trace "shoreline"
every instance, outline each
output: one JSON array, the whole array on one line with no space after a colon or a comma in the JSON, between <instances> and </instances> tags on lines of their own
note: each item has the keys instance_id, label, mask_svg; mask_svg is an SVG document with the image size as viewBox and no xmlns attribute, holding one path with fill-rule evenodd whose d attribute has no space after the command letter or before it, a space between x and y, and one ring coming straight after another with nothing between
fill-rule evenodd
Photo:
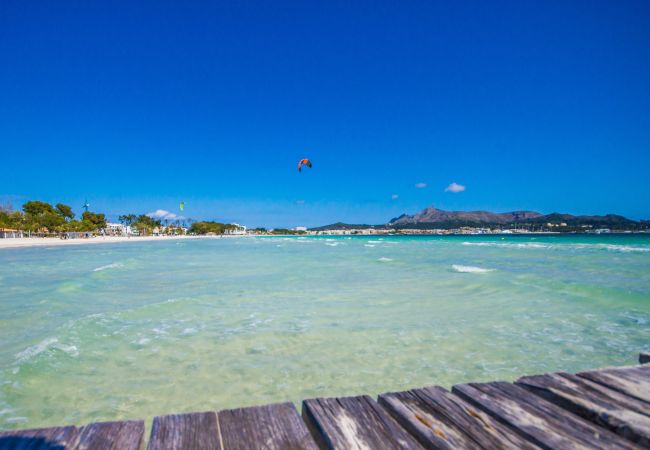
<instances>
[{"instance_id":1,"label":"shoreline","mask_svg":"<svg viewBox=\"0 0 650 450\"><path fill-rule=\"evenodd\" d=\"M517 238L553 236L588 236L592 237L615 236L633 236L646 235L650 233L610 233L604 234L578 233L544 233L500 234L448 234L444 235L430 234L361 234L347 235L335 233L331 234L307 235L264 235L252 236L246 235L190 236L186 235L168 236L97 236L89 238L67 239L62 239L55 237L10 238L0 239L0 250L7 249L77 245L110 244L137 242L166 241L171 240L239 238L246 237L263 237L277 238L296 237L315 238L350 237L365 238L372 237L376 238L395 237L459 237L470 238L500 237Z\"/></svg>"},{"instance_id":2,"label":"shoreline","mask_svg":"<svg viewBox=\"0 0 650 450\"><path fill-rule=\"evenodd\" d=\"M25 248L49 246L85 245L100 244L108 244L138 242L153 241L161 241L191 239L220 239L222 236L193 236L181 235L179 236L133 236L129 237L123 236L101 236L88 238L70 239L62 239L55 237L14 238L0 239L0 250L5 249ZM236 236L226 236L230 238Z\"/></svg>"}]
</instances>

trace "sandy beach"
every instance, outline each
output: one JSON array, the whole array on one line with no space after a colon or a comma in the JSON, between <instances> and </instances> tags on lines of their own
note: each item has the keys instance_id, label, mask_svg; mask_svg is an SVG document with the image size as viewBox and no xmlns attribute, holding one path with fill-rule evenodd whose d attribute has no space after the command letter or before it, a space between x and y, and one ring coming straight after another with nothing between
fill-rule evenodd
<instances>
[{"instance_id":1,"label":"sandy beach","mask_svg":"<svg viewBox=\"0 0 650 450\"><path fill-rule=\"evenodd\" d=\"M221 238L219 237L191 236L182 235L180 236L157 236L135 237L114 236L96 237L81 239L40 238L18 238L0 239L0 249L13 248L43 246L83 245L88 244L99 244L124 243L150 241L164 241L176 239L192 239Z\"/></svg>"}]
</instances>

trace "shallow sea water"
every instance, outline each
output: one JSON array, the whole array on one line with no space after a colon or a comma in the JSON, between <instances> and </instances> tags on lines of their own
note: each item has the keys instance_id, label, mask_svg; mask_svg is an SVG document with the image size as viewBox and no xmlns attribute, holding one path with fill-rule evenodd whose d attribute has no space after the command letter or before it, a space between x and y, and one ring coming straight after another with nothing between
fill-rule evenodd
<instances>
[{"instance_id":1,"label":"shallow sea water","mask_svg":"<svg viewBox=\"0 0 650 450\"><path fill-rule=\"evenodd\" d=\"M209 410L315 397L381 393L432 384L447 386L467 381L512 380L524 374L635 363L639 351L650 348L650 236L597 236L340 237L207 239L43 248L4 249L0 256L0 430L129 418L145 418L173 412Z\"/></svg>"}]
</instances>

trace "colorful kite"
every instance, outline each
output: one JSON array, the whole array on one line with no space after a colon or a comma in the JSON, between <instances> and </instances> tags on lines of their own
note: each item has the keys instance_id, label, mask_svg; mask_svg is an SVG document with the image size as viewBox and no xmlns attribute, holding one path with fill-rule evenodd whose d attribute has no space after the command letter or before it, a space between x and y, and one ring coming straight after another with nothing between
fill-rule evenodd
<instances>
[{"instance_id":1,"label":"colorful kite","mask_svg":"<svg viewBox=\"0 0 650 450\"><path fill-rule=\"evenodd\" d=\"M301 169L303 165L308 166L306 167L312 168L312 164L310 160L308 159L301 159L298 164L298 169L300 173L301 171Z\"/></svg>"}]
</instances>

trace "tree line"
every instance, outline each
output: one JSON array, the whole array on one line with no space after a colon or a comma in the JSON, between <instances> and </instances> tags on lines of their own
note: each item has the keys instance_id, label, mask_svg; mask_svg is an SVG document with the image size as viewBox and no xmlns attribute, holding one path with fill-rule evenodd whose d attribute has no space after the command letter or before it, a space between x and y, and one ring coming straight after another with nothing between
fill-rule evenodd
<instances>
[{"instance_id":1,"label":"tree line","mask_svg":"<svg viewBox=\"0 0 650 450\"><path fill-rule=\"evenodd\" d=\"M69 205L59 203L54 206L47 202L35 201L28 201L22 207L22 211L13 211L9 209L0 209L0 228L7 228L36 233L88 232L92 232L106 227L105 214L85 211L80 218L75 220L76 216Z\"/></svg>"},{"instance_id":2,"label":"tree line","mask_svg":"<svg viewBox=\"0 0 650 450\"><path fill-rule=\"evenodd\" d=\"M0 207L0 228L5 228L19 230L26 232L45 234L57 234L69 232L97 232L106 228L107 224L105 214L85 211L78 219L70 206L62 203L52 204L40 201L28 201L22 205L22 211L13 211L11 207ZM178 220L171 222L165 219L161 220L144 214L121 214L118 219L120 223L141 235L150 235L156 232L171 234L185 234L185 223ZM223 234L228 231L237 229L238 225L209 221L196 222L188 219L190 226L188 234L204 235L209 233L218 234Z\"/></svg>"},{"instance_id":3,"label":"tree line","mask_svg":"<svg viewBox=\"0 0 650 450\"><path fill-rule=\"evenodd\" d=\"M217 222L211 221L201 221L192 223L187 233L199 235L214 234L223 234L227 231L235 230L239 227L237 225Z\"/></svg>"}]
</instances>

